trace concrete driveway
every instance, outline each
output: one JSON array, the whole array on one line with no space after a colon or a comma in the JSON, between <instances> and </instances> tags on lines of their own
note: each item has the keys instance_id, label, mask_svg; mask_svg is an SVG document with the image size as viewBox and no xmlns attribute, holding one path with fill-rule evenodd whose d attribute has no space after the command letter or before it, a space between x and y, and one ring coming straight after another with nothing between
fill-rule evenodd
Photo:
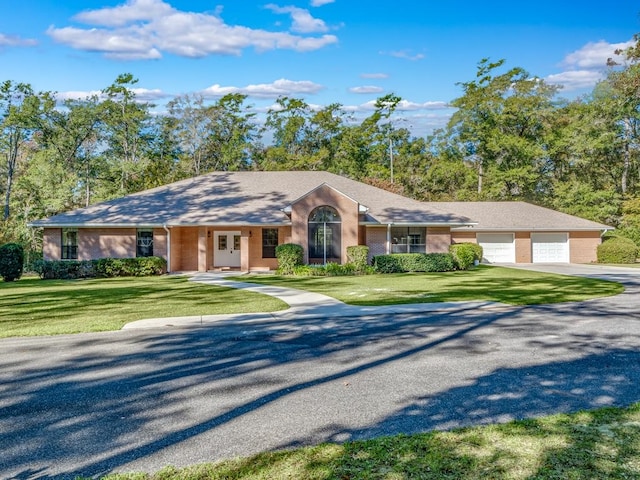
<instances>
[{"instance_id":1,"label":"concrete driveway","mask_svg":"<svg viewBox=\"0 0 640 480\"><path fill-rule=\"evenodd\" d=\"M169 464L180 466L263 451L320 443L491 423L610 405L627 405L640 399L640 270L604 269L581 272L624 281L627 291L619 296L577 303L530 307L458 308L421 314L368 315L357 317L258 321L250 324L227 322L211 328L129 330L109 333L0 340L0 478L71 478L120 471L153 471Z\"/></svg>"}]
</instances>

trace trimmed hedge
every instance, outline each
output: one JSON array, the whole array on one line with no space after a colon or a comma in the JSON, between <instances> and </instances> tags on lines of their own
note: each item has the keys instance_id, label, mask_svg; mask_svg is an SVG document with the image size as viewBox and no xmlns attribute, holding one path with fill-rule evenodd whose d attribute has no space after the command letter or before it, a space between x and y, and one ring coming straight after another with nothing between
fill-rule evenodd
<instances>
[{"instance_id":1,"label":"trimmed hedge","mask_svg":"<svg viewBox=\"0 0 640 480\"><path fill-rule=\"evenodd\" d=\"M456 266L452 254L448 253L405 253L397 254L379 255L374 257L373 262L375 270L380 273L426 272L443 272L456 270Z\"/></svg>"},{"instance_id":2,"label":"trimmed hedge","mask_svg":"<svg viewBox=\"0 0 640 480\"><path fill-rule=\"evenodd\" d=\"M136 258L107 258L83 261L71 260L50 261L40 260L34 262L33 269L42 279L74 279L104 277L145 276L160 275L166 272L166 260L160 257L140 257Z\"/></svg>"},{"instance_id":3,"label":"trimmed hedge","mask_svg":"<svg viewBox=\"0 0 640 480\"><path fill-rule=\"evenodd\" d=\"M290 275L294 273L296 267L303 265L304 253L303 247L301 245L290 243L278 245L276 248L276 256L278 263L277 273L285 275Z\"/></svg>"},{"instance_id":4,"label":"trimmed hedge","mask_svg":"<svg viewBox=\"0 0 640 480\"><path fill-rule=\"evenodd\" d=\"M368 265L369 246L364 245L359 245L355 246L347 246L347 255L348 263L352 265L356 273L362 273L366 272Z\"/></svg>"},{"instance_id":5,"label":"trimmed hedge","mask_svg":"<svg viewBox=\"0 0 640 480\"><path fill-rule=\"evenodd\" d=\"M457 270L466 270L473 266L476 259L478 261L476 249L472 243L461 243L450 245L449 250L453 257Z\"/></svg>"},{"instance_id":6,"label":"trimmed hedge","mask_svg":"<svg viewBox=\"0 0 640 480\"><path fill-rule=\"evenodd\" d=\"M24 261L24 251L22 245L15 243L8 243L0 246L0 275L5 282L11 282L20 279L23 273Z\"/></svg>"},{"instance_id":7,"label":"trimmed hedge","mask_svg":"<svg viewBox=\"0 0 640 480\"><path fill-rule=\"evenodd\" d=\"M597 257L598 263L630 264L635 263L638 257L639 250L633 240L623 237L611 237L598 246L597 251Z\"/></svg>"}]
</instances>

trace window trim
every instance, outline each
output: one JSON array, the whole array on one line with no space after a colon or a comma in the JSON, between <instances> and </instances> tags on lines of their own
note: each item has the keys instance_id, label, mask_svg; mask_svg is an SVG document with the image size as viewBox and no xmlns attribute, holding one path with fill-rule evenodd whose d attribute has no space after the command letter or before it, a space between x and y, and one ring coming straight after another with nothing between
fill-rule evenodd
<instances>
[{"instance_id":1,"label":"window trim","mask_svg":"<svg viewBox=\"0 0 640 480\"><path fill-rule=\"evenodd\" d=\"M78 228L61 228L61 260L78 260ZM69 234L71 233L75 234L72 237L74 241L69 243Z\"/></svg>"},{"instance_id":2,"label":"window trim","mask_svg":"<svg viewBox=\"0 0 640 480\"><path fill-rule=\"evenodd\" d=\"M154 237L152 228L138 228L136 231L136 257L139 258L150 257L154 255ZM141 245L141 240L142 238L150 239L150 244L145 246ZM149 248L150 252L143 253L142 248ZM150 232L150 236L146 235L142 237L141 234L149 234Z\"/></svg>"},{"instance_id":3,"label":"window trim","mask_svg":"<svg viewBox=\"0 0 640 480\"><path fill-rule=\"evenodd\" d=\"M262 258L277 258L276 253L276 248L279 244L279 228L262 228ZM270 237L266 234L268 233L273 235L275 231L275 237ZM274 239L276 244L266 244L269 243L273 243Z\"/></svg>"}]
</instances>

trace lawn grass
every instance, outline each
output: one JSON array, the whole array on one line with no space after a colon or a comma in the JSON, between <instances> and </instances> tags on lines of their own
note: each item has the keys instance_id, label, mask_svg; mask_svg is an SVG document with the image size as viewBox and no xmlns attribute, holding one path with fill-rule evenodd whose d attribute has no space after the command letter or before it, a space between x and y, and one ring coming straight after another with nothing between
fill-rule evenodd
<instances>
[{"instance_id":1,"label":"lawn grass","mask_svg":"<svg viewBox=\"0 0 640 480\"><path fill-rule=\"evenodd\" d=\"M352 305L383 305L459 301L490 301L516 305L524 305L579 301L618 294L624 291L624 287L619 283L596 279L482 265L471 270L440 273L381 274L361 276L309 277L259 275L236 277L241 281L302 289L330 296Z\"/></svg>"},{"instance_id":2,"label":"lawn grass","mask_svg":"<svg viewBox=\"0 0 640 480\"><path fill-rule=\"evenodd\" d=\"M186 277L165 276L159 277L76 280L42 280L35 278L24 278L15 282L0 282L0 337L39 335L103 331L120 329L127 322L147 318L231 313L268 312L289 308L283 301L265 295L223 287L200 284L188 281Z\"/></svg>"},{"instance_id":3,"label":"lawn grass","mask_svg":"<svg viewBox=\"0 0 640 480\"><path fill-rule=\"evenodd\" d=\"M278 479L314 480L379 479L389 480L412 479L490 479L513 480L536 479L620 479L640 478L640 403L627 408L606 408L593 411L565 414L488 426L407 436L403 435L338 444L328 444L282 452L265 453L254 456L179 469L170 467L154 474L121 474L104 477L110 480L269 480Z\"/></svg>"}]
</instances>

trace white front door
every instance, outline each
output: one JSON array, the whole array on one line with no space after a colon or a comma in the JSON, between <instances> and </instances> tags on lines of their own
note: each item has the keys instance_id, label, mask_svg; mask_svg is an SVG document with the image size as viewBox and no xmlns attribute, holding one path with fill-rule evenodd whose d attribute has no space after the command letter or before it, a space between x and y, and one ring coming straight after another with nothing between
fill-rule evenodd
<instances>
[{"instance_id":1,"label":"white front door","mask_svg":"<svg viewBox=\"0 0 640 480\"><path fill-rule=\"evenodd\" d=\"M214 267L241 267L241 233L238 231L216 231L214 234L213 256L214 260Z\"/></svg>"}]
</instances>

